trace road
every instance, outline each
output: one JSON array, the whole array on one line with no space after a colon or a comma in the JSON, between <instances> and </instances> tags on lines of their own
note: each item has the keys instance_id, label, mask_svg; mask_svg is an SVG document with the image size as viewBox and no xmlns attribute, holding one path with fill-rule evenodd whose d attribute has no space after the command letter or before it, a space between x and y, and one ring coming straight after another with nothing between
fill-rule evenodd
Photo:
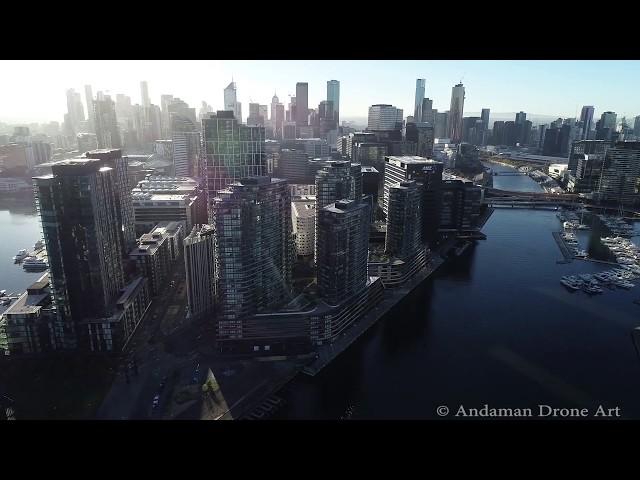
<instances>
[{"instance_id":1,"label":"road","mask_svg":"<svg viewBox=\"0 0 640 480\"><path fill-rule=\"evenodd\" d=\"M184 265L181 257L177 261L166 288L154 300L141 324L138 328L122 356L116 377L111 387L97 413L97 419L160 419L171 395L172 385L178 370L196 362L198 339L201 335L202 325L189 324L186 318L186 299ZM153 398L157 394L161 395L158 408L152 409ZM160 382L166 377L166 384L160 392ZM171 281L175 282L172 287Z\"/></svg>"}]
</instances>

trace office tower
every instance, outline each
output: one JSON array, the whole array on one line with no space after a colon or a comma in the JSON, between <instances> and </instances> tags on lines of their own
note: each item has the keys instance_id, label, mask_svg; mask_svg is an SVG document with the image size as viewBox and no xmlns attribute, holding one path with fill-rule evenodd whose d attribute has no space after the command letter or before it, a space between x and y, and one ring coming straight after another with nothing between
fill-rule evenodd
<instances>
[{"instance_id":1,"label":"office tower","mask_svg":"<svg viewBox=\"0 0 640 480\"><path fill-rule=\"evenodd\" d=\"M314 254L315 236L315 214L316 212L315 197L309 197L306 196L292 201L292 219L293 231L295 239L296 253L300 256L310 256Z\"/></svg>"},{"instance_id":2,"label":"office tower","mask_svg":"<svg viewBox=\"0 0 640 480\"><path fill-rule=\"evenodd\" d=\"M87 158L61 161L52 166L52 175L34 178L38 208L40 213L47 252L57 317L54 323L54 340L56 349L73 349L80 347L94 350L107 348L89 348L94 332L106 334L110 306L118 296L124 284L124 274L122 263L124 248L118 231L117 210L118 181L114 169L104 165L103 160ZM108 342L109 338L105 335L101 341Z\"/></svg>"},{"instance_id":3,"label":"office tower","mask_svg":"<svg viewBox=\"0 0 640 480\"><path fill-rule=\"evenodd\" d=\"M265 177L250 177L228 185L212 201L212 224L215 230L216 286L218 305L218 340L226 340L242 334L242 318L279 308L290 299L293 250L291 215L291 199L286 180Z\"/></svg>"},{"instance_id":4,"label":"office tower","mask_svg":"<svg viewBox=\"0 0 640 480\"><path fill-rule=\"evenodd\" d=\"M264 118L260 114L260 105L257 103L249 103L249 115L247 118L247 125L259 125L264 126Z\"/></svg>"},{"instance_id":5,"label":"office tower","mask_svg":"<svg viewBox=\"0 0 640 480\"><path fill-rule=\"evenodd\" d=\"M433 103L431 99L424 97L422 105L422 117L421 121L425 123L429 123L433 127L435 128L435 117L436 111L432 107Z\"/></svg>"},{"instance_id":6,"label":"office tower","mask_svg":"<svg viewBox=\"0 0 640 480\"><path fill-rule=\"evenodd\" d=\"M140 84L141 92L141 103L142 105L145 109L146 110L151 104L148 91L148 85L146 81L142 81Z\"/></svg>"},{"instance_id":7,"label":"office tower","mask_svg":"<svg viewBox=\"0 0 640 480\"><path fill-rule=\"evenodd\" d=\"M121 94L116 94L115 110L118 123L121 127L127 130L133 127L131 123L133 119L133 114L131 100L128 96ZM95 118L95 102L94 107L93 114Z\"/></svg>"},{"instance_id":8,"label":"office tower","mask_svg":"<svg viewBox=\"0 0 640 480\"><path fill-rule=\"evenodd\" d=\"M339 120L340 94L340 82L336 80L327 81L327 101L332 102L334 115L335 115L335 122L336 126L340 125Z\"/></svg>"},{"instance_id":9,"label":"office tower","mask_svg":"<svg viewBox=\"0 0 640 480\"><path fill-rule=\"evenodd\" d=\"M204 118L210 113L213 113L213 108L204 101L201 102L201 107L198 113L198 120L199 122Z\"/></svg>"},{"instance_id":10,"label":"office tower","mask_svg":"<svg viewBox=\"0 0 640 480\"><path fill-rule=\"evenodd\" d=\"M633 133L635 137L638 137L635 139L640 139L640 115L635 117L634 122Z\"/></svg>"},{"instance_id":11,"label":"office tower","mask_svg":"<svg viewBox=\"0 0 640 480\"><path fill-rule=\"evenodd\" d=\"M319 217L317 221L317 258L318 272L317 276L318 292L321 298L330 305L337 305L362 291L365 287L367 282L367 266L368 252L370 208L368 204L354 200L342 199L330 204L319 210Z\"/></svg>"},{"instance_id":12,"label":"office tower","mask_svg":"<svg viewBox=\"0 0 640 480\"><path fill-rule=\"evenodd\" d=\"M560 149L560 128L546 128L544 135L544 141L542 149L542 154L546 156L553 156L557 155Z\"/></svg>"},{"instance_id":13,"label":"office tower","mask_svg":"<svg viewBox=\"0 0 640 480\"><path fill-rule=\"evenodd\" d=\"M604 128L609 128L613 131L616 127L617 116L615 112L612 112L608 111L601 114L601 127Z\"/></svg>"},{"instance_id":14,"label":"office tower","mask_svg":"<svg viewBox=\"0 0 640 480\"><path fill-rule=\"evenodd\" d=\"M93 124L94 120L94 116L95 116L93 111L94 107L92 89L91 85L85 85L85 101L87 109L88 128L91 133L95 132L95 128Z\"/></svg>"},{"instance_id":15,"label":"office tower","mask_svg":"<svg viewBox=\"0 0 640 480\"><path fill-rule=\"evenodd\" d=\"M242 125L229 111L219 111L202 120L202 129L208 192L209 201L215 197L215 192L222 189L232 182L244 178L256 176L264 176L266 172L265 143L265 132L264 127Z\"/></svg>"},{"instance_id":16,"label":"office tower","mask_svg":"<svg viewBox=\"0 0 640 480\"><path fill-rule=\"evenodd\" d=\"M122 144L115 109L115 103L111 100L110 96L106 95L100 100L94 101L94 124L99 148L104 149L116 148L121 148Z\"/></svg>"},{"instance_id":17,"label":"office tower","mask_svg":"<svg viewBox=\"0 0 640 480\"><path fill-rule=\"evenodd\" d=\"M263 125L267 123L269 121L268 112L268 106L266 105L259 105L259 116L262 117Z\"/></svg>"},{"instance_id":18,"label":"office tower","mask_svg":"<svg viewBox=\"0 0 640 480\"><path fill-rule=\"evenodd\" d=\"M483 108L481 112L481 118L483 127L485 131L489 131L489 125L490 109L486 108Z\"/></svg>"},{"instance_id":19,"label":"office tower","mask_svg":"<svg viewBox=\"0 0 640 480\"><path fill-rule=\"evenodd\" d=\"M213 313L215 305L215 252L214 229L209 225L193 226L192 232L183 240L186 281L186 285L189 313L192 318L200 318Z\"/></svg>"},{"instance_id":20,"label":"office tower","mask_svg":"<svg viewBox=\"0 0 640 480\"><path fill-rule=\"evenodd\" d=\"M280 140L284 138L283 134L284 130L285 117L284 104L278 103L275 108L276 113L274 129L274 134L276 139ZM294 138L295 136L295 127L294 129Z\"/></svg>"},{"instance_id":21,"label":"office tower","mask_svg":"<svg viewBox=\"0 0 640 480\"><path fill-rule=\"evenodd\" d=\"M435 114L435 124L434 137L440 139L444 138L448 138L448 126L449 112L438 112L436 109Z\"/></svg>"},{"instance_id":22,"label":"office tower","mask_svg":"<svg viewBox=\"0 0 640 480\"><path fill-rule=\"evenodd\" d=\"M504 145L513 146L517 143L517 127L514 121L505 121L504 124L503 133L503 137Z\"/></svg>"},{"instance_id":23,"label":"office tower","mask_svg":"<svg viewBox=\"0 0 640 480\"><path fill-rule=\"evenodd\" d=\"M431 124L419 122L421 123L407 123L405 133L406 140L416 144L416 154L421 157L431 157L433 153L434 129Z\"/></svg>"},{"instance_id":24,"label":"office tower","mask_svg":"<svg viewBox=\"0 0 640 480\"><path fill-rule=\"evenodd\" d=\"M81 132L81 122L85 121L84 109L82 105L81 96L78 92L77 94L73 88L66 91L67 99L67 115L65 120L65 124L67 129L67 135L74 135Z\"/></svg>"},{"instance_id":25,"label":"office tower","mask_svg":"<svg viewBox=\"0 0 640 480\"><path fill-rule=\"evenodd\" d=\"M640 142L618 142L606 151L601 176L599 188L599 193L602 200L614 201L624 203L631 203L637 196L635 193L640 175Z\"/></svg>"},{"instance_id":26,"label":"office tower","mask_svg":"<svg viewBox=\"0 0 640 480\"><path fill-rule=\"evenodd\" d=\"M600 120L596 125L596 140L612 140L613 134L616 129L617 120L617 116L615 112L608 111L601 114Z\"/></svg>"},{"instance_id":27,"label":"office tower","mask_svg":"<svg viewBox=\"0 0 640 480\"><path fill-rule=\"evenodd\" d=\"M239 124L242 124L241 103L237 101L237 94L236 83L232 81L224 90L224 111L232 111Z\"/></svg>"},{"instance_id":28,"label":"office tower","mask_svg":"<svg viewBox=\"0 0 640 480\"><path fill-rule=\"evenodd\" d=\"M295 101L296 109L295 122L297 127L306 126L308 125L308 83L304 82L298 82L296 85L296 94Z\"/></svg>"},{"instance_id":29,"label":"office tower","mask_svg":"<svg viewBox=\"0 0 640 480\"><path fill-rule=\"evenodd\" d=\"M425 96L425 91L426 79L417 79L416 82L415 96L414 109L414 122L421 122L423 118L423 103Z\"/></svg>"},{"instance_id":30,"label":"office tower","mask_svg":"<svg viewBox=\"0 0 640 480\"><path fill-rule=\"evenodd\" d=\"M274 91L274 96L272 97L272 101L270 106L271 124L273 131L273 137L276 139L282 139L282 124L284 121L284 117L279 123L278 114L278 106L280 103L276 93Z\"/></svg>"},{"instance_id":31,"label":"office tower","mask_svg":"<svg viewBox=\"0 0 640 480\"><path fill-rule=\"evenodd\" d=\"M318 108L318 115L319 137L322 138L327 139L331 132L335 132L337 140L337 130L338 126L335 120L334 106L332 101L321 101Z\"/></svg>"},{"instance_id":32,"label":"office tower","mask_svg":"<svg viewBox=\"0 0 640 480\"><path fill-rule=\"evenodd\" d=\"M171 133L170 116L168 106L172 103L173 99L173 95L161 94L161 100L162 124L162 137L166 139L170 137Z\"/></svg>"},{"instance_id":33,"label":"office tower","mask_svg":"<svg viewBox=\"0 0 640 480\"><path fill-rule=\"evenodd\" d=\"M580 119L583 125L583 130L581 138L587 140L589 132L593 129L592 127L594 111L594 106L583 106L582 109Z\"/></svg>"},{"instance_id":34,"label":"office tower","mask_svg":"<svg viewBox=\"0 0 640 480\"><path fill-rule=\"evenodd\" d=\"M465 90L463 84L461 83L456 85L452 88L451 103L449 113L449 129L448 127L449 137L453 143L458 143L461 141L462 131L463 107L464 109Z\"/></svg>"},{"instance_id":35,"label":"office tower","mask_svg":"<svg viewBox=\"0 0 640 480\"><path fill-rule=\"evenodd\" d=\"M280 153L278 169L278 177L286 179L291 184L302 184L307 183L308 156L304 149L293 149L283 148Z\"/></svg>"},{"instance_id":36,"label":"office tower","mask_svg":"<svg viewBox=\"0 0 640 480\"><path fill-rule=\"evenodd\" d=\"M294 96L290 96L290 99L287 111L286 112L286 116L285 120L288 122L295 123L296 119L296 97Z\"/></svg>"},{"instance_id":37,"label":"office tower","mask_svg":"<svg viewBox=\"0 0 640 480\"><path fill-rule=\"evenodd\" d=\"M296 132L296 126L295 122L285 122L283 125L283 139L294 139L294 141L297 137Z\"/></svg>"},{"instance_id":38,"label":"office tower","mask_svg":"<svg viewBox=\"0 0 640 480\"><path fill-rule=\"evenodd\" d=\"M556 155L567 158L569 154L572 138L572 126L568 124L564 124L560 129L558 140L558 147L556 153Z\"/></svg>"},{"instance_id":39,"label":"office tower","mask_svg":"<svg viewBox=\"0 0 640 480\"><path fill-rule=\"evenodd\" d=\"M105 166L112 169L115 173L116 187L115 203L116 207L115 216L119 238L123 246L124 253L135 243L134 220L130 188L129 190L128 164L127 157L123 157L121 149L101 149L86 152L85 156L91 159L98 160Z\"/></svg>"},{"instance_id":40,"label":"office tower","mask_svg":"<svg viewBox=\"0 0 640 480\"><path fill-rule=\"evenodd\" d=\"M171 142L172 152L171 158L174 166L174 174L179 177L203 177L202 167L200 164L200 132L196 131L195 126L183 117L173 116L172 129L172 138Z\"/></svg>"},{"instance_id":41,"label":"office tower","mask_svg":"<svg viewBox=\"0 0 640 480\"><path fill-rule=\"evenodd\" d=\"M423 217L422 208L422 185L413 180L400 182L389 187L389 200L387 220L387 229L385 241L385 253L403 259L410 258L423 248L422 233L422 221Z\"/></svg>"},{"instance_id":42,"label":"office tower","mask_svg":"<svg viewBox=\"0 0 640 480\"><path fill-rule=\"evenodd\" d=\"M599 186L602 167L607 150L612 147L610 141L600 140L584 140L572 142L568 163L568 170L575 179L573 193L586 193L598 190Z\"/></svg>"},{"instance_id":43,"label":"office tower","mask_svg":"<svg viewBox=\"0 0 640 480\"><path fill-rule=\"evenodd\" d=\"M433 242L436 238L439 222L440 199L442 182L442 177L444 166L442 162L415 156L386 156L385 160L384 173L384 193L382 206L384 214L388 219L389 188L403 181L415 180L423 185L423 201L422 205L423 217L422 228L423 242Z\"/></svg>"},{"instance_id":44,"label":"office tower","mask_svg":"<svg viewBox=\"0 0 640 480\"><path fill-rule=\"evenodd\" d=\"M380 181L381 180L379 171L375 168L371 166L367 166L361 165L362 185L362 191L363 195L371 195L373 199L374 211L376 206L378 203L378 196Z\"/></svg>"},{"instance_id":45,"label":"office tower","mask_svg":"<svg viewBox=\"0 0 640 480\"><path fill-rule=\"evenodd\" d=\"M367 131L401 131L403 120L403 110L387 104L377 104L369 107L368 116L368 122Z\"/></svg>"},{"instance_id":46,"label":"office tower","mask_svg":"<svg viewBox=\"0 0 640 480\"><path fill-rule=\"evenodd\" d=\"M98 149L97 139L96 135L91 133L81 133L77 135L78 153L82 154L88 151Z\"/></svg>"},{"instance_id":47,"label":"office tower","mask_svg":"<svg viewBox=\"0 0 640 480\"><path fill-rule=\"evenodd\" d=\"M482 121L480 117L464 117L462 127L462 142L472 143L478 145L477 141L479 136L481 139L482 127Z\"/></svg>"},{"instance_id":48,"label":"office tower","mask_svg":"<svg viewBox=\"0 0 640 480\"><path fill-rule=\"evenodd\" d=\"M548 125L544 124L539 126L539 133L538 142L537 146L539 150L542 150L543 148L546 131L548 127Z\"/></svg>"}]
</instances>

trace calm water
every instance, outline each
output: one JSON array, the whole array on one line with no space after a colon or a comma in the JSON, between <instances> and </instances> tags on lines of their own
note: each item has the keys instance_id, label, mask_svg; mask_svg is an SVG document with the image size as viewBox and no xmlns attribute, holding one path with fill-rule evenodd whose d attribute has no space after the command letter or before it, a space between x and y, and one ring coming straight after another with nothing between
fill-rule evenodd
<instances>
[{"instance_id":1,"label":"calm water","mask_svg":"<svg viewBox=\"0 0 640 480\"><path fill-rule=\"evenodd\" d=\"M538 403L560 408L585 407L594 411L600 403L611 408L619 406L623 418L640 418L640 363L630 336L630 330L640 324L640 307L631 302L639 296L640 286L629 291L605 289L605 294L591 297L582 292L568 292L559 282L561 275L601 271L607 267L582 261L565 264L556 263L562 256L551 234L561 228L554 211L498 209L484 227L488 239L467 250L463 256L446 264L416 292L315 378L300 376L281 393L288 402L277 418L298 419L390 419L437 418L436 407L443 405L456 412L460 406L480 408L485 404L495 408L537 408ZM536 183L526 176L494 176L494 187L512 190L540 190ZM590 232L580 232L583 248Z\"/></svg>"},{"instance_id":2,"label":"calm water","mask_svg":"<svg viewBox=\"0 0 640 480\"><path fill-rule=\"evenodd\" d=\"M23 200L14 200L0 199L0 290L6 289L8 293L22 292L41 276L43 272L25 272L20 264L14 264L12 258L21 249L33 250L34 243L42 237L38 218L34 213L32 200L28 198ZM4 307L0 307L0 312L4 310Z\"/></svg>"}]
</instances>

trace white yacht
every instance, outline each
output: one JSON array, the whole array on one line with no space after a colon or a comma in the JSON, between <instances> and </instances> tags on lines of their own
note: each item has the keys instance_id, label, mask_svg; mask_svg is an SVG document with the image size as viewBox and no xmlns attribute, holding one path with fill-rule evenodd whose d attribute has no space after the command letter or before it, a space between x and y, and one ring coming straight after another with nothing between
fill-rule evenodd
<instances>
[{"instance_id":1,"label":"white yacht","mask_svg":"<svg viewBox=\"0 0 640 480\"><path fill-rule=\"evenodd\" d=\"M28 257L28 253L26 249L21 249L13 258L14 261L16 262L20 262L26 258Z\"/></svg>"}]
</instances>

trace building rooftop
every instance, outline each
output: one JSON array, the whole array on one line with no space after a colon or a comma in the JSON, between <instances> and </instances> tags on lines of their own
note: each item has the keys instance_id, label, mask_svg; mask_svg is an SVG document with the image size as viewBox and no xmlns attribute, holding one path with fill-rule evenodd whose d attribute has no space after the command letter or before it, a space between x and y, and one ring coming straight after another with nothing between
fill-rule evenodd
<instances>
[{"instance_id":1,"label":"building rooftop","mask_svg":"<svg viewBox=\"0 0 640 480\"><path fill-rule=\"evenodd\" d=\"M305 218L315 217L315 206L316 208L315 199L313 203L305 202L292 202L292 208L296 217Z\"/></svg>"},{"instance_id":2,"label":"building rooftop","mask_svg":"<svg viewBox=\"0 0 640 480\"><path fill-rule=\"evenodd\" d=\"M173 201L177 201L186 203L190 200L190 196L186 194L155 193L143 192L132 192L131 197L133 201L151 201L158 202Z\"/></svg>"},{"instance_id":3,"label":"building rooftop","mask_svg":"<svg viewBox=\"0 0 640 480\"><path fill-rule=\"evenodd\" d=\"M364 173L379 173L377 169L375 167L369 166L361 166L361 172Z\"/></svg>"},{"instance_id":4,"label":"building rooftop","mask_svg":"<svg viewBox=\"0 0 640 480\"><path fill-rule=\"evenodd\" d=\"M386 156L385 160L392 162L398 163L413 164L441 164L443 163L432 159L418 156Z\"/></svg>"},{"instance_id":5,"label":"building rooftop","mask_svg":"<svg viewBox=\"0 0 640 480\"><path fill-rule=\"evenodd\" d=\"M145 281L144 277L137 277L124 288L121 292L120 296L116 302L116 304L122 304L128 301L132 294L134 294L138 287Z\"/></svg>"}]
</instances>

